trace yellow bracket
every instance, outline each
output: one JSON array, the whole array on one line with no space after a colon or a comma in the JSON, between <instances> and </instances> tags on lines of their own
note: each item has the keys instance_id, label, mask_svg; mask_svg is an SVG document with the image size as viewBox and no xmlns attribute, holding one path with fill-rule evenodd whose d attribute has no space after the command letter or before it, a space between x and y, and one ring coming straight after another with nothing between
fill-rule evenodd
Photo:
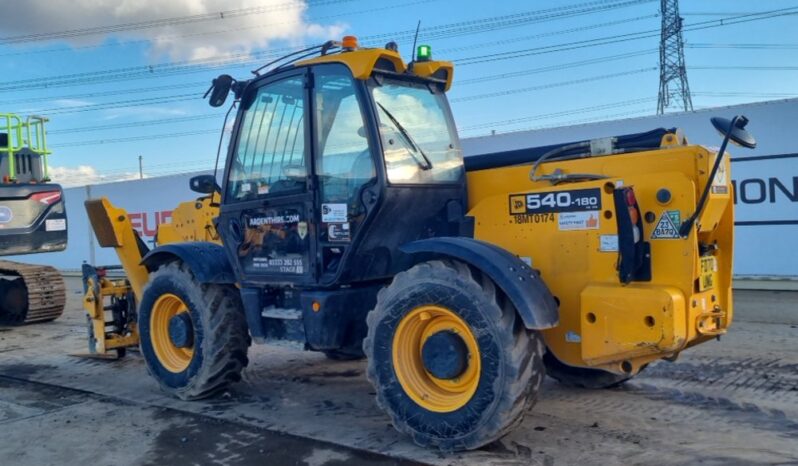
<instances>
[{"instance_id":1,"label":"yellow bracket","mask_svg":"<svg viewBox=\"0 0 798 466\"><path fill-rule=\"evenodd\" d=\"M710 311L701 313L696 318L696 329L699 334L710 336L716 336L725 334L727 331L725 323L725 319L728 314L718 306L716 306Z\"/></svg>"},{"instance_id":2,"label":"yellow bracket","mask_svg":"<svg viewBox=\"0 0 798 466\"><path fill-rule=\"evenodd\" d=\"M114 248L124 269L131 287L137 300L140 300L143 287L147 281L149 273L145 267L141 265L142 253L139 247L139 239L133 227L125 210L114 206L103 196L99 199L85 201L85 206L90 222L101 247L110 247Z\"/></svg>"},{"instance_id":3,"label":"yellow bracket","mask_svg":"<svg viewBox=\"0 0 798 466\"><path fill-rule=\"evenodd\" d=\"M132 289L125 279L113 280L103 277L97 283L92 279L87 280L87 290L83 300L83 306L90 318L95 342L94 352L104 354L109 350L133 346L137 346L139 342L138 328L135 322L128 323L128 331L125 335L106 331L106 313L110 308L112 298L125 298Z\"/></svg>"}]
</instances>

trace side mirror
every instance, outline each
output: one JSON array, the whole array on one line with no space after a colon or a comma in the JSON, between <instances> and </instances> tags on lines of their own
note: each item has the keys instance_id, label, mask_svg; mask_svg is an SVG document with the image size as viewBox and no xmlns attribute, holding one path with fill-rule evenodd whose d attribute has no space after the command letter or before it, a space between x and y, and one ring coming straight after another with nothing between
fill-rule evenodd
<instances>
[{"instance_id":1,"label":"side mirror","mask_svg":"<svg viewBox=\"0 0 798 466\"><path fill-rule=\"evenodd\" d=\"M190 189L195 192L202 194L211 194L217 191L221 191L221 189L217 183L213 175L199 175L191 178L190 181Z\"/></svg>"},{"instance_id":2,"label":"side mirror","mask_svg":"<svg viewBox=\"0 0 798 466\"><path fill-rule=\"evenodd\" d=\"M744 129L749 121L745 116L740 116L734 121L734 125L732 127L732 120L719 117L715 117L711 118L711 121L716 130L720 132L722 136L726 137L727 133L729 138L734 144L747 148L752 149L756 147L756 140L749 132Z\"/></svg>"},{"instance_id":3,"label":"side mirror","mask_svg":"<svg viewBox=\"0 0 798 466\"><path fill-rule=\"evenodd\" d=\"M207 97L210 93L209 104L213 107L219 107L223 105L232 87L234 80L230 75L224 74L214 79L211 86L203 97Z\"/></svg>"}]
</instances>

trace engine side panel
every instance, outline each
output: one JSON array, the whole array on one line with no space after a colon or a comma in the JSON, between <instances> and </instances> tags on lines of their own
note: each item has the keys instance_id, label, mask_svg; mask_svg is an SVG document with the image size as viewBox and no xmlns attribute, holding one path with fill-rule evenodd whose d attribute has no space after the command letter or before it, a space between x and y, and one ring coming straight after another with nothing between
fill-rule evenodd
<instances>
[{"instance_id":1,"label":"engine side panel","mask_svg":"<svg viewBox=\"0 0 798 466\"><path fill-rule=\"evenodd\" d=\"M732 320L731 287L733 209L729 179L717 180L706 209L699 219L700 226L684 239L677 236L680 222L692 214L715 155L700 146L679 146L660 150L548 163L540 169L539 173L551 173L555 168L567 173L585 173L603 175L607 179L555 184L530 181L530 164L468 172L469 214L475 218L475 237L507 249L541 271L541 276L560 304L560 326L544 331L546 343L560 360L573 366L596 367L620 373L623 361L630 361L633 373L647 363L723 333ZM618 230L613 194L621 186L633 188L643 218L641 239L650 244L652 273L650 281L633 281L626 286L620 281L618 271ZM714 251L699 253L699 243L718 246ZM658 192L665 189L671 194L668 202L658 201ZM728 171L728 158L723 166Z\"/></svg>"}]
</instances>

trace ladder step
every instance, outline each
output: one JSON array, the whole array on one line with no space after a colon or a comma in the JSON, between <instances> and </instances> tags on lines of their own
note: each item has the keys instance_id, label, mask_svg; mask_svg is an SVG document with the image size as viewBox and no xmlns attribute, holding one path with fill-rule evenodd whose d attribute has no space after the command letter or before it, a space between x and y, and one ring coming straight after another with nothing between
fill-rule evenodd
<instances>
[{"instance_id":1,"label":"ladder step","mask_svg":"<svg viewBox=\"0 0 798 466\"><path fill-rule=\"evenodd\" d=\"M269 318L285 320L302 320L302 311L297 309L278 308L271 306L262 310L262 317Z\"/></svg>"}]
</instances>

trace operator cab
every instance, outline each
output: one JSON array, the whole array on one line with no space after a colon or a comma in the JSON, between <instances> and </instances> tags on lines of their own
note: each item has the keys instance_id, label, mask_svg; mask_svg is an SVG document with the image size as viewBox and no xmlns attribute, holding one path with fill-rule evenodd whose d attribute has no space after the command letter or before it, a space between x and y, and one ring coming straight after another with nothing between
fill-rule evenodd
<instances>
[{"instance_id":1,"label":"operator cab","mask_svg":"<svg viewBox=\"0 0 798 466\"><path fill-rule=\"evenodd\" d=\"M218 229L241 285L272 284L295 285L302 288L350 285L388 279L409 265L398 247L418 239L462 234L465 203L465 183L462 154L452 115L445 94L452 80L452 64L427 60L406 66L396 51L385 49L359 49L349 41L336 54L324 49L316 58L284 64L247 82L234 82L222 77L222 88L233 86L239 106L225 167ZM224 101L215 83L211 105Z\"/></svg>"}]
</instances>

